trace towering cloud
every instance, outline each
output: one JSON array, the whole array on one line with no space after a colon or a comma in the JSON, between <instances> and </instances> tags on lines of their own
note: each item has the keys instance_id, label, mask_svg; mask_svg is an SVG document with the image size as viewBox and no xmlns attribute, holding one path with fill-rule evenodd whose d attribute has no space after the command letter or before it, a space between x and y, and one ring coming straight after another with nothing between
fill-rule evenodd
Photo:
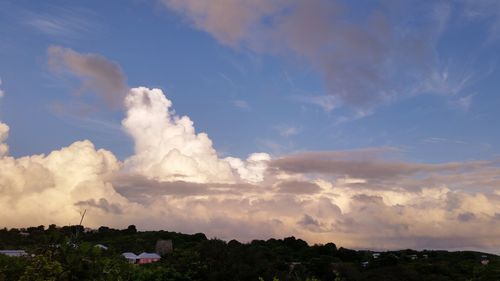
<instances>
[{"instance_id":1,"label":"towering cloud","mask_svg":"<svg viewBox=\"0 0 500 281\"><path fill-rule=\"evenodd\" d=\"M241 179L245 180L249 182L257 183L263 181L265 172L267 171L268 164L271 159L270 155L266 153L253 153L244 161L238 158L232 157L228 157L224 159L226 161L237 171Z\"/></svg>"},{"instance_id":2,"label":"towering cloud","mask_svg":"<svg viewBox=\"0 0 500 281\"><path fill-rule=\"evenodd\" d=\"M226 160L219 158L207 134L203 133L196 133L191 119L186 116L177 116L172 113L171 108L172 102L168 100L160 89L150 89L142 87L131 89L125 100L127 111L127 116L122 123L124 128L135 141L135 154L125 161L126 169L143 175L151 179L162 181L173 181L178 180L203 183L210 182L236 182L239 174L243 180L260 181L266 166L265 163L271 158L266 154L254 154L248 160L248 165L239 159L233 158Z\"/></svg>"}]
</instances>

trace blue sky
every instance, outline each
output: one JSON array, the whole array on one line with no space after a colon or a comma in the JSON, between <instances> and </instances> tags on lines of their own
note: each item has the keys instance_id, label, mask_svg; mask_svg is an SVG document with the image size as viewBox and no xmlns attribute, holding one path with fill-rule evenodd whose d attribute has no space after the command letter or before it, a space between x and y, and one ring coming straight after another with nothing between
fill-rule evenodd
<instances>
[{"instance_id":1,"label":"blue sky","mask_svg":"<svg viewBox=\"0 0 500 281\"><path fill-rule=\"evenodd\" d=\"M421 162L440 162L497 157L500 134L494 122L500 118L498 91L498 59L499 34L492 26L498 22L498 15L478 15L473 18L465 16L467 9L482 12L481 7L468 7L461 1L443 2L451 12L443 29L431 45L433 54L427 63L435 65L440 85L401 94L392 101L375 105L366 116L360 117L347 104L331 110L314 103L316 97L332 95L321 74L305 59L294 53L272 54L253 50L245 46L232 47L220 43L208 33L193 27L186 18L154 1L127 1L120 5L98 1L71 3L64 1L2 1L1 8L0 76L6 96L2 102L1 117L12 126L9 141L12 154L16 156L48 152L78 139L90 139L100 147L111 149L122 159L131 153L131 143L122 132L84 120L89 119L118 126L122 113L118 111L99 110L87 116L54 113L50 106L55 103L67 103L73 101L78 82L66 77L61 78L49 71L47 64L47 48L51 45L60 45L85 53L96 53L120 64L131 86L145 85L163 88L173 101L176 112L189 115L195 123L197 130L207 132L220 153L242 156L254 151L265 151L277 154L305 150L332 150L384 146L401 148L406 158ZM412 14L405 28L426 32L431 20L412 21ZM361 17L369 8L358 5L349 11L353 17ZM433 3L428 3L425 12L430 13ZM441 88L457 88L456 93Z\"/></svg>"},{"instance_id":2,"label":"blue sky","mask_svg":"<svg viewBox=\"0 0 500 281\"><path fill-rule=\"evenodd\" d=\"M88 227L137 225L139 229L165 229L193 233L201 231L220 238L248 240L295 235L315 244L338 240L341 246L372 249L409 248L479 249L498 253L500 228L500 169L499 90L500 72L500 2L492 0L420 1L239 0L17 1L0 1L0 221L10 228L55 223L62 226L77 220L82 209L88 209Z\"/></svg>"}]
</instances>

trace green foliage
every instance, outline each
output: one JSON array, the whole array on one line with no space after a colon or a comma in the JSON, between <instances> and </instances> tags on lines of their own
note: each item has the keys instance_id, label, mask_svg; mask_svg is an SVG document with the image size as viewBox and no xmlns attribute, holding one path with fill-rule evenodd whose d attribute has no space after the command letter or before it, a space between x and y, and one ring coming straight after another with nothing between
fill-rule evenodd
<instances>
[{"instance_id":1,"label":"green foliage","mask_svg":"<svg viewBox=\"0 0 500 281\"><path fill-rule=\"evenodd\" d=\"M19 280L24 271L28 264L28 260L23 258L7 257L9 256L0 255L0 281Z\"/></svg>"},{"instance_id":2,"label":"green foliage","mask_svg":"<svg viewBox=\"0 0 500 281\"><path fill-rule=\"evenodd\" d=\"M34 258L26 268L23 274L19 280L22 281L54 281L61 280L63 269L60 263L47 256L39 255Z\"/></svg>"},{"instance_id":3,"label":"green foliage","mask_svg":"<svg viewBox=\"0 0 500 281\"><path fill-rule=\"evenodd\" d=\"M98 231L85 233L81 226L68 226L59 228L52 224L46 229L42 226L25 229L0 229L0 249L24 249L34 256L15 258L0 255L0 281L27 280L49 280L60 281L73 280L124 281L168 280L177 281L200 280L240 280L283 281L290 280L313 281L320 280L351 281L381 280L436 281L483 281L500 280L500 261L498 256L488 255L490 262L487 266L480 263L482 253L470 252L425 251L421 252L410 250L383 252L376 260L370 251L357 251L344 248L338 248L332 243L321 245L308 245L305 241L291 237L283 239L255 240L249 243L241 243L235 240L227 242L219 239L207 239L205 235L200 233L192 235L163 231L152 231L140 232L132 225L125 229L119 230L102 226ZM121 256L121 252L153 252L157 240L173 240L174 251L163 256L160 262L142 265L130 264ZM110 250L102 250L94 245L105 244ZM361 266L361 262L368 262L367 266Z\"/></svg>"}]
</instances>

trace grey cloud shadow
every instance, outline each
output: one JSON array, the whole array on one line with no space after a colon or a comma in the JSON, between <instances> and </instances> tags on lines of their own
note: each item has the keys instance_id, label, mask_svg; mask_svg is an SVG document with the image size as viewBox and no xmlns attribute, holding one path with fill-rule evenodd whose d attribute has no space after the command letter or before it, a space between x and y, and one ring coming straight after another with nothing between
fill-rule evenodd
<instances>
[{"instance_id":1,"label":"grey cloud shadow","mask_svg":"<svg viewBox=\"0 0 500 281\"><path fill-rule=\"evenodd\" d=\"M298 153L284 156L280 158L273 159L270 164L270 170L302 174L320 174L330 176L348 176L354 178L359 178L373 180L382 180L397 179L405 177L413 177L423 179L432 174L454 174L469 171L473 171L493 165L495 164L490 161L447 162L447 163L432 164L408 162L396 160L389 160L377 155L379 154L383 155L384 149L376 150L331 151L311 152ZM373 154L374 151L378 153Z\"/></svg>"},{"instance_id":2,"label":"grey cloud shadow","mask_svg":"<svg viewBox=\"0 0 500 281\"><path fill-rule=\"evenodd\" d=\"M162 182L147 178L143 176L135 174L122 174L115 176L112 180L113 186L117 192L131 201L146 204L161 196L184 197L210 195L240 195L246 192L256 192L259 187L249 184L243 183L231 184L209 183L199 183L182 181Z\"/></svg>"},{"instance_id":3,"label":"grey cloud shadow","mask_svg":"<svg viewBox=\"0 0 500 281\"><path fill-rule=\"evenodd\" d=\"M321 191L321 188L316 184L311 182L303 181L285 181L287 182L282 182L277 185L278 189L277 192L280 193L301 194L313 194L317 193Z\"/></svg>"},{"instance_id":4,"label":"grey cloud shadow","mask_svg":"<svg viewBox=\"0 0 500 281\"><path fill-rule=\"evenodd\" d=\"M118 215L123 213L121 206L116 204L110 203L104 198L100 198L97 202L95 199L91 199L83 201L79 201L74 204L76 206L87 207L91 207L95 208L100 209L107 213L117 214Z\"/></svg>"}]
</instances>

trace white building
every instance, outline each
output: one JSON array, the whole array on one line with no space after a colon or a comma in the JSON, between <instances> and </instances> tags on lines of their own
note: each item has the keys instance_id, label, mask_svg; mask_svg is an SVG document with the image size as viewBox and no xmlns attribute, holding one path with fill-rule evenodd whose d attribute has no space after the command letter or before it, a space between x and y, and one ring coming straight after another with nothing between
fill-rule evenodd
<instances>
[{"instance_id":1,"label":"white building","mask_svg":"<svg viewBox=\"0 0 500 281\"><path fill-rule=\"evenodd\" d=\"M126 252L121 254L131 263L138 264L143 264L156 262L160 260L161 258L162 257L155 253L148 253L144 252L139 255L135 255L134 253L130 252Z\"/></svg>"},{"instance_id":2,"label":"white building","mask_svg":"<svg viewBox=\"0 0 500 281\"><path fill-rule=\"evenodd\" d=\"M108 247L101 244L96 244L98 245L93 246L99 248L103 250L108 250Z\"/></svg>"},{"instance_id":3,"label":"white building","mask_svg":"<svg viewBox=\"0 0 500 281\"><path fill-rule=\"evenodd\" d=\"M124 252L126 253L122 253L122 257L123 256L131 263L136 263L138 259L138 256L136 254L129 252Z\"/></svg>"},{"instance_id":4,"label":"white building","mask_svg":"<svg viewBox=\"0 0 500 281\"><path fill-rule=\"evenodd\" d=\"M162 257L155 253L150 253L142 252L138 257L138 263L141 264L156 262L160 260L161 258Z\"/></svg>"},{"instance_id":5,"label":"white building","mask_svg":"<svg viewBox=\"0 0 500 281\"><path fill-rule=\"evenodd\" d=\"M489 264L489 260L487 256L486 255L482 255L481 258L481 264L483 265L487 265Z\"/></svg>"},{"instance_id":6,"label":"white building","mask_svg":"<svg viewBox=\"0 0 500 281\"><path fill-rule=\"evenodd\" d=\"M27 253L23 250L0 250L0 254L1 254L12 257L20 257L27 256Z\"/></svg>"}]
</instances>

